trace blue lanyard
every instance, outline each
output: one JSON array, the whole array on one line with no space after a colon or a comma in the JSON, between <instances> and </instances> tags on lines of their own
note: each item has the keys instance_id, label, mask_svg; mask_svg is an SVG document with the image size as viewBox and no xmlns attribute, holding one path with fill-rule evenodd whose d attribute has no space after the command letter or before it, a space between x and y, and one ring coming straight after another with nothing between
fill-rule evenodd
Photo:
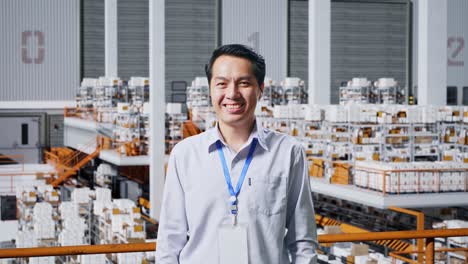
<instances>
[{"instance_id":1,"label":"blue lanyard","mask_svg":"<svg viewBox=\"0 0 468 264\"><path fill-rule=\"evenodd\" d=\"M256 139L253 139L250 149L239 179L235 191L233 188L229 172L224 154L222 149L222 145L219 139L216 143L218 152L223 168L224 176L231 196L235 199L230 201L232 206L231 211L232 215L237 215L237 197L240 192L242 185L246 175L248 169L253 158L253 154L256 147L257 141Z\"/></svg>"}]
</instances>

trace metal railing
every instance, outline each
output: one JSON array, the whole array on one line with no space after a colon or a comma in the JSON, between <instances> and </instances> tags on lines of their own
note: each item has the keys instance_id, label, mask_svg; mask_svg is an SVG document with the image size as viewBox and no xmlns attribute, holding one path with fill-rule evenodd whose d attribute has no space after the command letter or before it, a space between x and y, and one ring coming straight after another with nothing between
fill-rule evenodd
<instances>
[{"instance_id":1,"label":"metal railing","mask_svg":"<svg viewBox=\"0 0 468 264\"><path fill-rule=\"evenodd\" d=\"M319 243L353 242L367 241L390 240L401 239L425 239L425 247L423 251L425 256L425 263L430 264L434 264L435 245L434 240L437 238L468 236L468 228L460 229L427 230L405 231L377 232L345 234L333 234L319 235L318 238ZM0 258L13 258L32 257L55 256L80 255L93 254L121 253L136 252L156 251L156 243L136 243L132 244L120 244L98 245L69 246L57 247L22 248L8 249L0 249ZM420 253L422 250L410 250L412 251L395 252L394 256L398 254L403 254ZM465 247L458 249L447 249L447 251L457 250L460 251L468 251ZM400 257L406 261L413 263L417 263L407 258ZM443 249L439 249L436 251L443 251Z\"/></svg>"}]
</instances>

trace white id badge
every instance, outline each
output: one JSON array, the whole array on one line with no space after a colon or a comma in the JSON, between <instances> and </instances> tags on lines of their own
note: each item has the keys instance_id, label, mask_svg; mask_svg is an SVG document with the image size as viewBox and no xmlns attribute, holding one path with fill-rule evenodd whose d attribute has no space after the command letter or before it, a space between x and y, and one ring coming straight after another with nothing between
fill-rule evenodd
<instances>
[{"instance_id":1,"label":"white id badge","mask_svg":"<svg viewBox=\"0 0 468 264\"><path fill-rule=\"evenodd\" d=\"M248 254L247 231L247 225L238 224L236 225L224 225L220 226L218 236L219 259L219 263L226 264L248 264Z\"/></svg>"}]
</instances>

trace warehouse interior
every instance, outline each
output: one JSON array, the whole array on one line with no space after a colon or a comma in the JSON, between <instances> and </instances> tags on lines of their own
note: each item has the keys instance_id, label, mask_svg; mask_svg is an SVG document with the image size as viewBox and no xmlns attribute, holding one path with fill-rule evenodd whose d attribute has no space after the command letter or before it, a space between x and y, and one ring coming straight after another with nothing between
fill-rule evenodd
<instances>
[{"instance_id":1,"label":"warehouse interior","mask_svg":"<svg viewBox=\"0 0 468 264\"><path fill-rule=\"evenodd\" d=\"M109 253L57 253L24 255L16 248L84 246L152 243L156 241L168 156L177 142L216 126L216 118L210 99L209 85L204 68L215 48L223 44L238 43L250 46L266 58L265 89L255 112L263 126L296 137L306 151L315 212L309 219L317 224L319 238L318 263L468 263L468 0L175 0L16 0L0 2L0 78L3 84L0 93L0 263L155 263L155 250L140 250ZM403 231L424 234L453 230L458 236L403 236L383 239L341 240L336 243L322 243L321 236Z\"/></svg>"}]
</instances>

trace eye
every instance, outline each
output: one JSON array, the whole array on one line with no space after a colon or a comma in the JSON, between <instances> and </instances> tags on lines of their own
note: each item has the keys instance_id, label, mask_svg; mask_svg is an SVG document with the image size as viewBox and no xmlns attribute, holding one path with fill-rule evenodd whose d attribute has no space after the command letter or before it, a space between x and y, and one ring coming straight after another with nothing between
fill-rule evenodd
<instances>
[{"instance_id":1,"label":"eye","mask_svg":"<svg viewBox=\"0 0 468 264\"><path fill-rule=\"evenodd\" d=\"M224 82L218 82L217 81L216 86L224 86L227 84Z\"/></svg>"},{"instance_id":2,"label":"eye","mask_svg":"<svg viewBox=\"0 0 468 264\"><path fill-rule=\"evenodd\" d=\"M241 86L245 87L250 85L250 82L246 81L242 81L238 84Z\"/></svg>"}]
</instances>

